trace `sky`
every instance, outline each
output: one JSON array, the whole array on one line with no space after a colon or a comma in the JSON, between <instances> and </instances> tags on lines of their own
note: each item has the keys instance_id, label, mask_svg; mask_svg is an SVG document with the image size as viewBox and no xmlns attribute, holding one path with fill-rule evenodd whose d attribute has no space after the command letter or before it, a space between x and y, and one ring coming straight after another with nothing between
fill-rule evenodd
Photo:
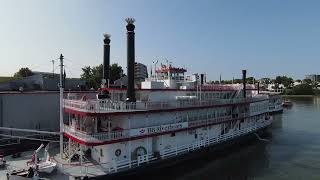
<instances>
[{"instance_id":1,"label":"sky","mask_svg":"<svg viewBox=\"0 0 320 180\"><path fill-rule=\"evenodd\" d=\"M65 56L66 74L70 77L79 77L83 66L95 66L102 63L103 51L103 33L111 34L111 63L118 63L126 69L126 39L125 18L133 16L136 20L136 61L146 64L149 69L153 61L158 60L164 64L168 59L173 65L187 68L189 73L206 73L208 79L218 80L221 73L223 79L241 78L241 69L247 69L247 74L258 78L285 75L301 80L306 74L320 73L320 22L320 1L304 0L0 0L0 76L11 76L22 67L28 67L34 71L46 71L51 72L54 67L56 73L59 71L57 59L61 53ZM53 68L52 60L56 60Z\"/></svg>"}]
</instances>

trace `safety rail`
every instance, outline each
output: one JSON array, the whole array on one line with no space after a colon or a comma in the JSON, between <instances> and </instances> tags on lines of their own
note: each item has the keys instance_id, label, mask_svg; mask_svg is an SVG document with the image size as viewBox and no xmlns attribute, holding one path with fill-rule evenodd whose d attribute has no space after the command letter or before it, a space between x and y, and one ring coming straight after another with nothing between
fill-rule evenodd
<instances>
[{"instance_id":1,"label":"safety rail","mask_svg":"<svg viewBox=\"0 0 320 180\"><path fill-rule=\"evenodd\" d=\"M67 125L64 125L64 132L68 134L84 141L88 143L96 143L109 141L114 140L118 140L127 138L154 134L158 132L150 133L146 133L139 135L134 135L130 134L130 130L128 129L121 130L117 131L104 132L98 133L94 133L84 132L76 129ZM243 114L238 114L238 116L234 118L231 116L227 116L214 118L197 120L193 121L188 121L188 128L203 126L211 124L225 122L229 121L233 119L245 118L250 117L248 113L241 113ZM176 125L173 123L169 124L164 124L164 126L169 125ZM140 127L143 128L153 128L151 127ZM187 128L183 128L181 129L185 129ZM166 132L170 132L169 130Z\"/></svg>"},{"instance_id":2,"label":"safety rail","mask_svg":"<svg viewBox=\"0 0 320 180\"><path fill-rule=\"evenodd\" d=\"M205 101L195 100L170 101L160 102L126 102L122 101L100 100L87 100L85 101L64 99L64 107L70 109L83 112L92 113L103 113L124 112L137 111L160 110L164 110L181 108L200 107L219 105L235 104L244 103L249 103L262 100L268 100L265 98L255 97L257 98L235 99L221 99L209 100Z\"/></svg>"},{"instance_id":3,"label":"safety rail","mask_svg":"<svg viewBox=\"0 0 320 180\"><path fill-rule=\"evenodd\" d=\"M272 119L262 122L253 126L234 131L231 131L225 134L214 137L208 137L204 139L188 144L174 146L170 148L163 149L159 151L159 156L155 156L154 152L147 152L147 154L139 156L133 160L125 159L117 161L105 162L100 162L98 165L94 164L83 164L82 166L79 164L68 164L58 163L61 170L66 174L72 175L73 172L79 172L79 168L82 173L77 176L92 176L110 174L136 167L151 162L156 161L160 159L165 159L179 155L186 154L186 153L198 150L202 148L217 144L239 137L255 132L270 125L272 123Z\"/></svg>"},{"instance_id":4,"label":"safety rail","mask_svg":"<svg viewBox=\"0 0 320 180\"><path fill-rule=\"evenodd\" d=\"M118 131L114 131L99 133L87 133L82 131L76 130L73 128L67 125L64 125L64 132L68 134L78 138L87 142L100 142L104 141L120 139L129 137L129 131L127 130Z\"/></svg>"}]
</instances>

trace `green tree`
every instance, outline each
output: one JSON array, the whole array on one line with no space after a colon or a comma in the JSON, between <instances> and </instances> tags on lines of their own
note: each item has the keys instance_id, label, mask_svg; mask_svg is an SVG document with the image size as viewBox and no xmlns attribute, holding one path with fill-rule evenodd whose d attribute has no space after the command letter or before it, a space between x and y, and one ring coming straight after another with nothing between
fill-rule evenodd
<instances>
[{"instance_id":1,"label":"green tree","mask_svg":"<svg viewBox=\"0 0 320 180\"><path fill-rule=\"evenodd\" d=\"M32 71L27 67L23 68L20 68L19 71L14 74L14 77L27 77L33 75Z\"/></svg>"},{"instance_id":2,"label":"green tree","mask_svg":"<svg viewBox=\"0 0 320 180\"><path fill-rule=\"evenodd\" d=\"M290 88L291 88L293 83L294 83L293 79L291 77L283 76L277 76L275 80L276 83L278 84L282 84L285 86L283 87Z\"/></svg>"},{"instance_id":3,"label":"green tree","mask_svg":"<svg viewBox=\"0 0 320 180\"><path fill-rule=\"evenodd\" d=\"M83 68L82 69L81 79L85 80L87 83L87 87L96 89L101 86L101 82L103 75L103 65L101 64L99 65L94 67L86 66ZM119 79L122 75L123 69L122 71L122 67L115 63L110 66L110 84L113 84L115 80Z\"/></svg>"},{"instance_id":4,"label":"green tree","mask_svg":"<svg viewBox=\"0 0 320 180\"><path fill-rule=\"evenodd\" d=\"M309 85L312 84L312 80L310 79L304 79L303 82L304 83Z\"/></svg>"},{"instance_id":5,"label":"green tree","mask_svg":"<svg viewBox=\"0 0 320 180\"><path fill-rule=\"evenodd\" d=\"M282 77L280 76L276 76L275 82L278 84L282 84Z\"/></svg>"},{"instance_id":6,"label":"green tree","mask_svg":"<svg viewBox=\"0 0 320 180\"><path fill-rule=\"evenodd\" d=\"M246 80L246 81L248 84L252 84L256 82L256 79L253 77L248 77Z\"/></svg>"},{"instance_id":7,"label":"green tree","mask_svg":"<svg viewBox=\"0 0 320 180\"><path fill-rule=\"evenodd\" d=\"M259 80L263 83L261 84L271 84L271 79L269 78L263 78Z\"/></svg>"},{"instance_id":8,"label":"green tree","mask_svg":"<svg viewBox=\"0 0 320 180\"><path fill-rule=\"evenodd\" d=\"M110 83L112 83L113 84L115 80L120 79L123 75L123 70L121 66L120 66L116 63L115 63L111 65L110 68Z\"/></svg>"}]
</instances>

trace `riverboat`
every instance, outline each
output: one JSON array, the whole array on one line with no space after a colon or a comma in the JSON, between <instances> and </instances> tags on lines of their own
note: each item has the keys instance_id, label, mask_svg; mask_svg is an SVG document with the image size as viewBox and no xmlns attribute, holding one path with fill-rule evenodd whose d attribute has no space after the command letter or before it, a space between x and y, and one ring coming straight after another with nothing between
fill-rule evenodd
<instances>
[{"instance_id":1,"label":"riverboat","mask_svg":"<svg viewBox=\"0 0 320 180\"><path fill-rule=\"evenodd\" d=\"M247 135L253 134L269 126L272 122L272 118L269 114L269 104L270 100L268 95L260 94L250 85L246 84L246 70L242 71L243 84L227 85L207 84L205 74L198 74L188 75L185 68L175 67L168 63L159 68L155 68L154 74L141 83L141 87L135 87L134 76L134 64L135 60L134 45L134 26L133 21L129 19L127 26L128 62L127 66L128 84L127 88L112 88L108 87L110 54L110 36L105 36L103 84L97 95L81 93L75 94L69 93L63 100L64 117L68 117L61 126L65 141L59 158L56 158L60 170L71 176L81 177L94 177L114 174L142 167L146 164L159 162L163 160L183 155L201 149L211 146L217 146Z\"/></svg>"}]
</instances>

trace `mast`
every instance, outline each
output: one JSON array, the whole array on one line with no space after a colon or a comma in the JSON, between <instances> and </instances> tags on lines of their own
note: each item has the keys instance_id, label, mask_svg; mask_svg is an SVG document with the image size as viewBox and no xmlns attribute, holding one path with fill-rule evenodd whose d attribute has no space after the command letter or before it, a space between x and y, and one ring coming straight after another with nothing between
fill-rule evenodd
<instances>
[{"instance_id":1,"label":"mast","mask_svg":"<svg viewBox=\"0 0 320 180\"><path fill-rule=\"evenodd\" d=\"M60 84L59 82L60 98L59 96L60 100L60 156L62 159L63 155L63 90L64 92L63 85L63 61L64 57L61 53L59 60L60 58Z\"/></svg>"}]
</instances>

